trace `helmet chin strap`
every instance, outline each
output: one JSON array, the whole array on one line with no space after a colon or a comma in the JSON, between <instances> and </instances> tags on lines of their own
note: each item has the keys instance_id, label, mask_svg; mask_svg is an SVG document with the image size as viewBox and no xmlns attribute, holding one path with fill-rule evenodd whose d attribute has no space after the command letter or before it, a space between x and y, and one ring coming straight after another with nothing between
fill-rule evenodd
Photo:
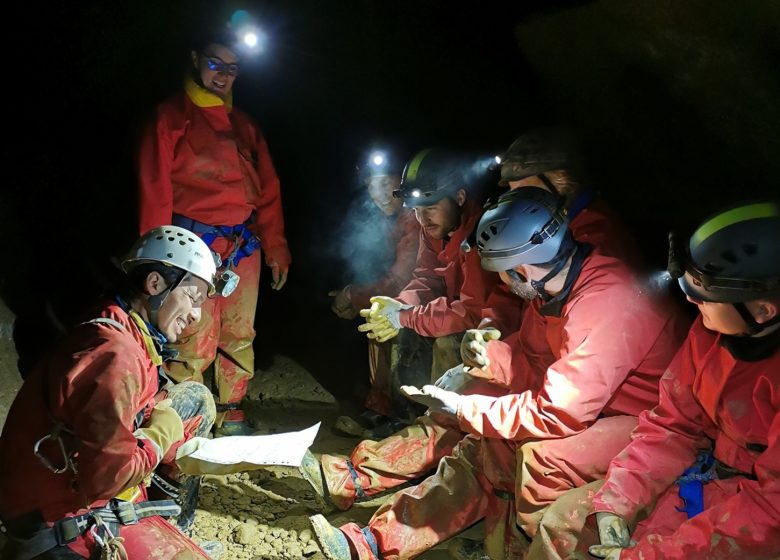
<instances>
[{"instance_id":1,"label":"helmet chin strap","mask_svg":"<svg viewBox=\"0 0 780 560\"><path fill-rule=\"evenodd\" d=\"M147 300L150 306L150 323L156 328L158 328L158 316L159 310L170 293L178 287L189 274L188 272L183 272L173 283L157 295L148 295Z\"/></svg>"},{"instance_id":2,"label":"helmet chin strap","mask_svg":"<svg viewBox=\"0 0 780 560\"><path fill-rule=\"evenodd\" d=\"M748 326L748 331L740 336L754 336L762 332L768 328L780 322L780 315L779 315L768 321L763 323L758 323L742 301L732 304L737 311Z\"/></svg>"},{"instance_id":3,"label":"helmet chin strap","mask_svg":"<svg viewBox=\"0 0 780 560\"><path fill-rule=\"evenodd\" d=\"M560 254L551 262L555 264L552 269L540 280L531 280L530 283L533 288L538 292L543 301L547 302L552 299L553 296L546 291L545 286L546 282L550 280L559 274L566 264L570 255L569 251L562 254Z\"/></svg>"}]
</instances>

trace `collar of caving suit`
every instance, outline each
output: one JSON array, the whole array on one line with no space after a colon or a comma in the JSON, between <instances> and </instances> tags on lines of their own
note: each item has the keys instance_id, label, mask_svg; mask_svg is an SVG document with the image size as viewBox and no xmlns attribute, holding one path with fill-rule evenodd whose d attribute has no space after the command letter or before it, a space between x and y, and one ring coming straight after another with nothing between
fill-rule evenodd
<instances>
[{"instance_id":1,"label":"collar of caving suit","mask_svg":"<svg viewBox=\"0 0 780 560\"><path fill-rule=\"evenodd\" d=\"M142 335L145 347L152 361L155 366L160 366L163 362L166 352L165 346L167 342L165 335L149 323L143 319L143 317L129 306L120 296L116 296L116 300L118 304L129 316L137 326Z\"/></svg>"},{"instance_id":2,"label":"collar of caving suit","mask_svg":"<svg viewBox=\"0 0 780 560\"><path fill-rule=\"evenodd\" d=\"M220 106L224 105L229 114L232 110L232 91L228 93L227 97L223 99L195 82L189 75L185 79L184 88L187 95L196 106L202 108L207 108Z\"/></svg>"}]
</instances>

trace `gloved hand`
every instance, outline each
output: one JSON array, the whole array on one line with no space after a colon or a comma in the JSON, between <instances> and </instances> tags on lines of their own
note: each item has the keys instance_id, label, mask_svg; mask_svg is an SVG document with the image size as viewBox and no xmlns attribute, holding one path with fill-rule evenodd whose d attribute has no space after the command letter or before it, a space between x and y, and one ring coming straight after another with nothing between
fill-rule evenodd
<instances>
[{"instance_id":1,"label":"gloved hand","mask_svg":"<svg viewBox=\"0 0 780 560\"><path fill-rule=\"evenodd\" d=\"M445 390L432 385L425 385L421 390L413 386L401 386L400 389L404 396L427 407L432 411L447 414L452 416L456 416L460 408L461 402L463 397L454 392Z\"/></svg>"},{"instance_id":2,"label":"gloved hand","mask_svg":"<svg viewBox=\"0 0 780 560\"><path fill-rule=\"evenodd\" d=\"M134 434L136 438L144 438L152 442L156 448L158 463L162 460L169 448L175 443L184 437L184 429L182 421L176 410L171 407L172 399L164 399L157 404L152 411L147 425L136 430Z\"/></svg>"},{"instance_id":3,"label":"gloved hand","mask_svg":"<svg viewBox=\"0 0 780 560\"><path fill-rule=\"evenodd\" d=\"M340 318L350 320L355 318L358 314L358 310L353 307L351 300L351 296L350 292L351 286L348 285L341 290L335 290L328 292L328 296L333 297L333 301L330 309Z\"/></svg>"},{"instance_id":4,"label":"gloved hand","mask_svg":"<svg viewBox=\"0 0 780 560\"><path fill-rule=\"evenodd\" d=\"M358 327L359 332L366 332L369 339L374 339L381 343L391 339L399 334L400 329L394 327L386 317L382 316L375 319L371 319L369 309L360 310L360 315L366 318L366 322Z\"/></svg>"},{"instance_id":5,"label":"gloved hand","mask_svg":"<svg viewBox=\"0 0 780 560\"><path fill-rule=\"evenodd\" d=\"M368 333L369 338L375 339L379 342L384 342L398 335L401 329L400 318L400 310L409 309L414 306L404 304L392 298L384 296L375 296L370 299L372 306L368 309L364 309L360 311L360 315L366 318L366 323L358 327L359 331Z\"/></svg>"},{"instance_id":6,"label":"gloved hand","mask_svg":"<svg viewBox=\"0 0 780 560\"><path fill-rule=\"evenodd\" d=\"M289 265L282 265L272 260L269 264L272 274L272 280L271 287L275 290L281 290L287 281Z\"/></svg>"},{"instance_id":7,"label":"gloved hand","mask_svg":"<svg viewBox=\"0 0 780 560\"><path fill-rule=\"evenodd\" d=\"M455 392L461 395L461 391L466 384L474 378L468 372L468 367L463 364L460 364L447 371L434 383L435 387L448 391Z\"/></svg>"},{"instance_id":8,"label":"gloved hand","mask_svg":"<svg viewBox=\"0 0 780 560\"><path fill-rule=\"evenodd\" d=\"M487 354L487 345L490 340L496 340L500 339L501 335L500 331L491 327L483 329L471 329L467 330L461 342L461 357L465 366L477 368L487 368L489 365L489 360Z\"/></svg>"},{"instance_id":9,"label":"gloved hand","mask_svg":"<svg viewBox=\"0 0 780 560\"><path fill-rule=\"evenodd\" d=\"M589 552L594 556L610 560L618 560L622 549L632 546L629 529L624 519L612 513L606 512L598 512L596 516L600 540L601 545L596 545L589 547Z\"/></svg>"}]
</instances>

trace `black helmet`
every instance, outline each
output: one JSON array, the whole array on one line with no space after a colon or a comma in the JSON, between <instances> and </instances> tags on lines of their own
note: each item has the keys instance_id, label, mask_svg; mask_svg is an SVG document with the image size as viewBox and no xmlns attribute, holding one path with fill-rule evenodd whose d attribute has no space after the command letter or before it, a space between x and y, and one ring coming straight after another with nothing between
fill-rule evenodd
<instances>
[{"instance_id":1,"label":"black helmet","mask_svg":"<svg viewBox=\"0 0 780 560\"><path fill-rule=\"evenodd\" d=\"M482 267L486 270L497 272L506 271L524 264L545 264L555 260L568 247L573 247L568 229L568 219L559 198L545 189L534 187L523 187L506 193L499 198L496 204L484 213L477 227L477 244L481 259Z\"/></svg>"},{"instance_id":2,"label":"black helmet","mask_svg":"<svg viewBox=\"0 0 780 560\"><path fill-rule=\"evenodd\" d=\"M404 168L399 189L393 192L393 196L404 199L404 206L410 207L431 205L446 197L451 196L460 189L467 187L466 176L463 159L453 153L446 150L433 148L420 151Z\"/></svg>"},{"instance_id":3,"label":"black helmet","mask_svg":"<svg viewBox=\"0 0 780 560\"><path fill-rule=\"evenodd\" d=\"M687 254L676 257L674 249L670 250L670 263L669 271L678 281L685 294L697 301L708 301L726 303L740 303L762 298L780 296L780 202L766 201L732 207L717 214L702 223L691 236Z\"/></svg>"},{"instance_id":4,"label":"black helmet","mask_svg":"<svg viewBox=\"0 0 780 560\"><path fill-rule=\"evenodd\" d=\"M554 170L571 168L573 161L573 147L572 142L568 135L562 131L554 129L541 129L520 135L500 157L501 161L501 177L498 185L506 186L509 181L520 180Z\"/></svg>"}]
</instances>

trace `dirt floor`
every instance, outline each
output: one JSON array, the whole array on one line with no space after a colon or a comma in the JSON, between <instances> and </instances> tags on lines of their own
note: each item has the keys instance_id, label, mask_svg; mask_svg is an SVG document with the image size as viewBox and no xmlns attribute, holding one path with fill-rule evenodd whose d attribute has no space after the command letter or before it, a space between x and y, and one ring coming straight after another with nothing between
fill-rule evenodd
<instances>
[{"instance_id":1,"label":"dirt floor","mask_svg":"<svg viewBox=\"0 0 780 560\"><path fill-rule=\"evenodd\" d=\"M317 560L324 558L312 536L308 520L309 516L322 511L311 489L295 469L276 467L270 469L234 475L205 477L193 532L195 541L221 541L226 549L223 560L242 559L254 560L307 558ZM277 356L267 370L257 372L249 391L250 402L249 415L256 428L263 433L276 433L303 429L317 422L323 422L312 449L313 453L348 454L359 440L336 432L331 427L339 415L358 413L357 402L338 402L314 378L315 372L309 373L289 358ZM0 427L4 421L14 395L21 383L16 366L16 355L11 337L12 315L0 301ZM327 518L336 526L351 520L364 525L378 506L391 496L386 495L355 506L348 512L330 511ZM419 558L434 560L451 558L442 545ZM0 532L0 551L3 545L3 537Z\"/></svg>"},{"instance_id":2,"label":"dirt floor","mask_svg":"<svg viewBox=\"0 0 780 560\"><path fill-rule=\"evenodd\" d=\"M234 475L205 477L193 532L196 541L221 541L228 550L224 558L249 559L276 559L310 558L316 560L324 558L312 536L308 516L323 512L311 489L294 468L276 468ZM258 371L250 386L250 418L261 433L275 433L303 429L321 420L322 425L312 448L313 453L348 454L360 439L342 434L330 428L338 416L358 412L351 403L339 403L306 371L289 358L277 356L268 371ZM364 525L377 507L393 495L389 494L355 506L349 512L331 511L325 514L334 525L353 521ZM419 558L434 560L450 558L443 545Z\"/></svg>"}]
</instances>

